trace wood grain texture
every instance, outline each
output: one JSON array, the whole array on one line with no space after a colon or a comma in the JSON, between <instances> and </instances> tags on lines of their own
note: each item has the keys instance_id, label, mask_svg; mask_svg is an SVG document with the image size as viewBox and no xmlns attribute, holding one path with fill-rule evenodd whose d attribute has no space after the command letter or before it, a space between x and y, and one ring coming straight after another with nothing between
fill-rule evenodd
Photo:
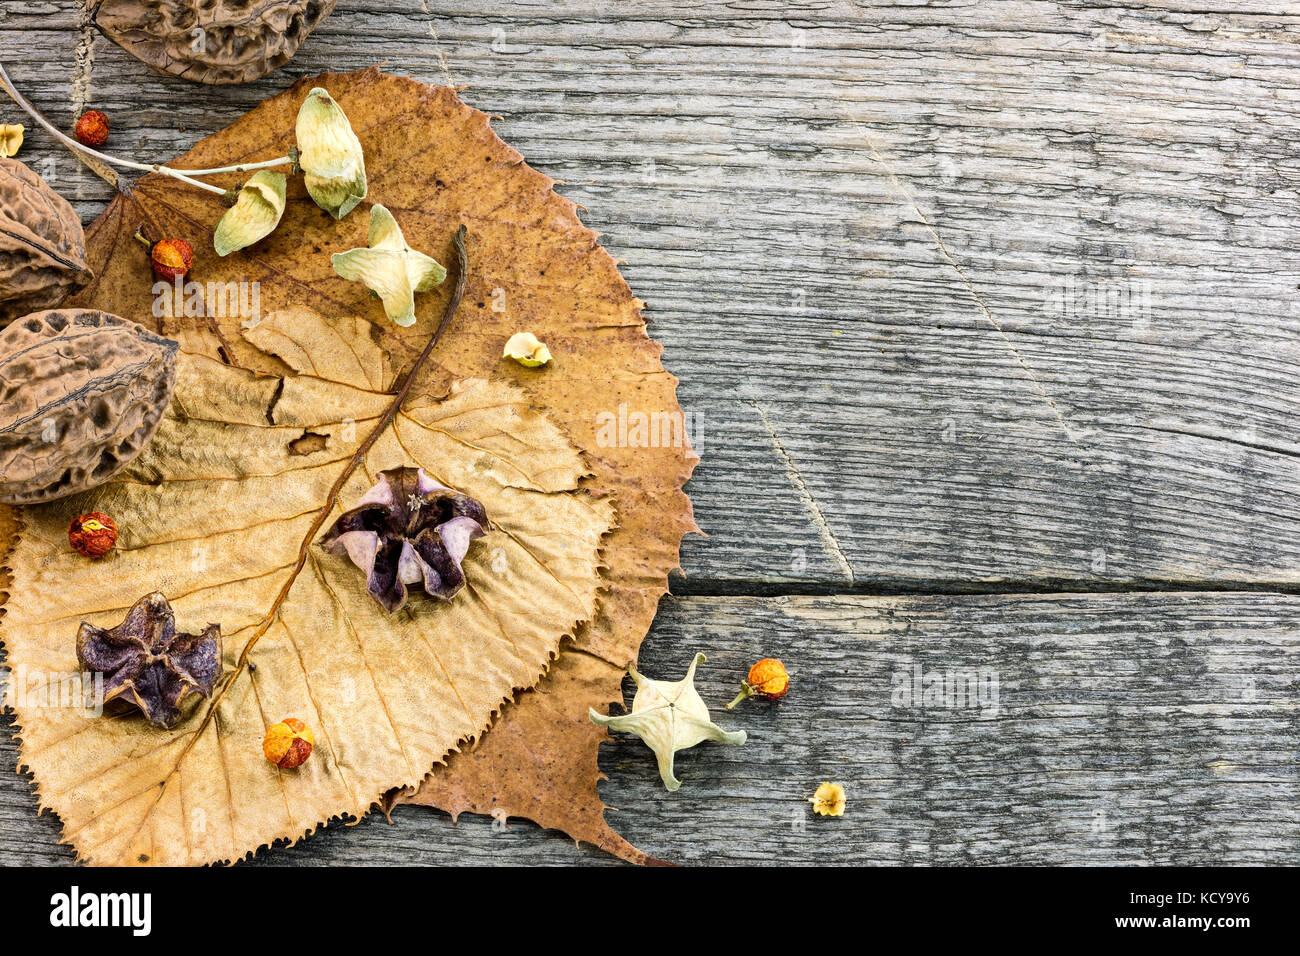
<instances>
[{"instance_id":1,"label":"wood grain texture","mask_svg":"<svg viewBox=\"0 0 1300 956\"><path fill-rule=\"evenodd\" d=\"M711 538L687 544L689 575L732 582L848 582L861 584L936 589L1017 582L1084 588L1141 582L1297 582L1295 372L1299 266L1288 222L1300 178L1286 135L1296 112L1293 72L1300 18L1266 12L1240 14L1023 2L989 6L824 3L788 9L768 0L745 5L516 3L487 18L470 5L347 4L310 37L288 68L250 85L217 91L156 76L102 40L95 45L91 98L117 120L116 146L168 157L301 74L386 60L387 69L469 86L469 101L503 116L500 131L538 167L564 180L648 303L687 408L701 418L704 462L692 487L700 522ZM70 118L71 75L49 68L46 47L73 50L77 12L67 2L35 19L8 3L0 34L15 78L52 116ZM35 135L28 157L54 156L89 218L106 189Z\"/></svg>"},{"instance_id":2,"label":"wood grain texture","mask_svg":"<svg viewBox=\"0 0 1300 956\"><path fill-rule=\"evenodd\" d=\"M677 756L682 790L668 794L659 782L651 751L625 735L602 748L603 800L621 810L610 813L617 830L653 856L681 863L1141 863L1294 863L1300 856L1295 655L1300 651L1295 598L1260 594L687 598L666 603L641 655L647 675L677 676L700 647L710 655L696 682L720 726L749 733L744 747L701 746ZM257 863L310 865L474 862L603 863L604 855L525 824L464 815L458 824L422 808L402 807L390 828L377 816L354 828L333 826L288 849L263 853ZM0 864L70 860L50 820L33 816L22 778L0 773ZM924 673L984 672L984 691L966 706L915 705L895 697L896 673L909 683L918 664ZM792 674L792 692L779 704L749 703L728 714L723 708L753 658L778 650ZM844 818L814 818L806 798L824 778L843 783L850 799ZM3 760L12 767L14 747L6 741Z\"/></svg>"},{"instance_id":3,"label":"wood grain texture","mask_svg":"<svg viewBox=\"0 0 1300 956\"><path fill-rule=\"evenodd\" d=\"M1137 6L1021 0L992 4L820 2L513 2L485 10L464 0L348 0L307 40L287 68L249 85L213 90L158 76L100 38L83 40L71 0L31 6L0 2L0 49L13 80L58 122L91 105L115 118L113 147L158 159L177 154L301 75L371 65L462 86L470 104L501 115L498 132L581 205L652 317L704 456L689 487L706 539L687 539L680 601L644 644L643 664L674 673L698 646L713 657L704 672L719 700L753 651L786 654L783 642L813 639L782 607L847 601L867 622L886 599L727 598L736 593L1294 589L1300 586L1300 449L1292 425L1300 406L1300 259L1294 226L1300 179L1291 136L1300 108L1300 16L1275 3L1162 0ZM929 660L976 652L955 608L997 607L996 666L1013 674L1018 654L1047 653L1041 698L992 722L935 719L926 746L892 744L895 718L863 716L835 692L862 687L823 670L783 707L768 767L755 746L683 760L716 769L667 800L635 745L603 748L614 825L647 853L685 860L755 858L745 839L764 835L791 861L1299 861L1293 803L1297 726L1284 700L1255 711L1215 701L1204 676L1249 666L1283 683L1295 616L1285 595L1177 594L931 600L944 610L910 619ZM265 862L322 862L461 859L599 860L559 838L405 811L396 830L376 821L330 831ZM42 136L32 132L22 154L90 219L102 209L108 189ZM782 830L807 787L837 770L866 801L842 821L809 821L804 835ZM0 777L2 850L51 860L23 780ZM1081 701L1066 692L1091 673L1121 689ZM1153 621L1191 646L1158 653ZM843 671L883 666L843 652ZM1094 834L1096 809L1124 822ZM758 746L769 729L738 715ZM1114 794L1110 811L1090 796Z\"/></svg>"}]
</instances>

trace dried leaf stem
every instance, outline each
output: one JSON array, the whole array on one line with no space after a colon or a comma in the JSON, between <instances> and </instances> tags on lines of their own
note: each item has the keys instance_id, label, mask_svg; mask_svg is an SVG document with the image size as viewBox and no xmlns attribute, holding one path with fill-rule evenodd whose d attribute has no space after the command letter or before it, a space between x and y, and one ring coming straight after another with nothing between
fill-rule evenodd
<instances>
[{"instance_id":1,"label":"dried leaf stem","mask_svg":"<svg viewBox=\"0 0 1300 956\"><path fill-rule=\"evenodd\" d=\"M157 801L161 799L167 783L175 774L191 749L214 719L218 707L233 684L248 668L252 650L276 619L284 602L307 561L311 544L336 504L343 487L365 458L370 449L399 413L414 381L448 328L463 298L466 282L468 264L464 241L467 229L461 224L455 235L454 242L457 258L457 274L454 289L438 326L426 345L407 373L384 414L351 457L332 486L326 498L300 544L297 560L267 613L243 647L235 668L224 680L219 691L209 703L201 722L193 732L166 778L160 782L158 797L141 822L142 828Z\"/></svg>"}]
</instances>

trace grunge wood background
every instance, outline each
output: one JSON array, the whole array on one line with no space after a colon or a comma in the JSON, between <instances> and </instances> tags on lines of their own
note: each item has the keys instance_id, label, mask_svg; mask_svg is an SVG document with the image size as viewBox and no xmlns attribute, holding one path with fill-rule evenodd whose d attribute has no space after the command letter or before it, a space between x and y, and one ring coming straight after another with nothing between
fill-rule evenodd
<instances>
[{"instance_id":1,"label":"grunge wood background","mask_svg":"<svg viewBox=\"0 0 1300 956\"><path fill-rule=\"evenodd\" d=\"M663 791L649 750L627 737L601 749L612 822L639 849L676 862L937 863L1299 863L1300 441L1300 264L1297 237L1300 18L1276 3L1074 3L698 2L557 0L483 5L431 0L342 0L286 68L245 86L211 88L156 74L87 27L76 2L0 3L0 56L16 84L51 118L68 126L88 106L115 118L114 147L142 158L169 159L303 75L371 66L462 87L467 103L500 116L495 129L582 206L648 310L704 459L689 487L705 537L686 540L684 569L640 653L647 674L675 678L702 649L701 693L720 709L754 657L782 656L795 684L780 706L748 705L718 721L750 733L744 748L704 746L679 756L680 792ZM406 807L351 828L334 825L290 848L260 852L254 864L618 861L529 824ZM69 863L52 817L37 818L29 777L0 773L0 864ZM31 131L22 156L92 221L109 198L108 188L41 133ZM890 693L917 672L984 671L997 694L975 707L919 706ZM823 778L844 783L850 803L843 819L812 818L805 799ZM18 749L4 720L0 767L14 768Z\"/></svg>"}]
</instances>

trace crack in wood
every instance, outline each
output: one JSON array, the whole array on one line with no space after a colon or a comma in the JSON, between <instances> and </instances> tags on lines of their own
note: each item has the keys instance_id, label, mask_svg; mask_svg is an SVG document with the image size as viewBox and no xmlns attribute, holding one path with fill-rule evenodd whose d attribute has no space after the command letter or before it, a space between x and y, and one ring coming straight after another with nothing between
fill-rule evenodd
<instances>
[{"instance_id":1,"label":"crack in wood","mask_svg":"<svg viewBox=\"0 0 1300 956\"><path fill-rule=\"evenodd\" d=\"M78 19L77 24L79 35L73 55L74 68L69 91L69 102L73 123L81 116L90 103L97 32L93 24L94 0L77 0ZM115 173L101 162L75 150L73 152L81 167L87 168L97 176L117 185L118 181ZM77 177L74 194L76 199L86 199L93 185L82 175Z\"/></svg>"},{"instance_id":2,"label":"crack in wood","mask_svg":"<svg viewBox=\"0 0 1300 956\"><path fill-rule=\"evenodd\" d=\"M840 567L851 586L855 582L854 572L833 531L811 492L805 480L781 441L766 411L756 402L750 402L759 415L774 448L784 464L787 474L819 533L827 551Z\"/></svg>"},{"instance_id":3,"label":"crack in wood","mask_svg":"<svg viewBox=\"0 0 1300 956\"><path fill-rule=\"evenodd\" d=\"M447 58L441 46L440 39L433 24L433 14L430 7L429 0L421 0L421 6L427 18L427 30L434 44L434 52L438 63L443 73L447 87L454 87Z\"/></svg>"},{"instance_id":4,"label":"crack in wood","mask_svg":"<svg viewBox=\"0 0 1300 956\"><path fill-rule=\"evenodd\" d=\"M955 272L966 289L973 298L984 317L1002 339L1035 390L1053 414L1064 433L1075 444L1082 444L1081 440L1091 434L1091 430L1078 433L1073 429L1041 380L1028 364L992 311L965 272L948 250L936 228L877 148L869 135L860 127L858 128L872 157L885 171L892 184L931 235L942 258Z\"/></svg>"},{"instance_id":5,"label":"crack in wood","mask_svg":"<svg viewBox=\"0 0 1300 956\"><path fill-rule=\"evenodd\" d=\"M93 0L78 0L78 27L80 36L74 55L74 69L70 98L73 118L79 117L89 104L94 60L96 31L93 25Z\"/></svg>"},{"instance_id":6,"label":"crack in wood","mask_svg":"<svg viewBox=\"0 0 1300 956\"><path fill-rule=\"evenodd\" d=\"M77 0L77 28L81 33L81 39L77 39L77 50L73 55L73 78L72 97L73 117L81 116L90 102L91 73L95 70L95 34L94 11L91 7L91 0Z\"/></svg>"},{"instance_id":7,"label":"crack in wood","mask_svg":"<svg viewBox=\"0 0 1300 956\"><path fill-rule=\"evenodd\" d=\"M1176 594L1270 594L1284 596L1300 596L1300 581L1253 581L1152 579L1111 583L1068 579L998 582L970 582L946 580L890 580L858 581L850 585L834 581L771 581L736 579L699 579L683 577L673 577L671 591L672 598L731 597L779 598L788 597L943 597L988 596L999 597L1124 595L1157 597Z\"/></svg>"}]
</instances>

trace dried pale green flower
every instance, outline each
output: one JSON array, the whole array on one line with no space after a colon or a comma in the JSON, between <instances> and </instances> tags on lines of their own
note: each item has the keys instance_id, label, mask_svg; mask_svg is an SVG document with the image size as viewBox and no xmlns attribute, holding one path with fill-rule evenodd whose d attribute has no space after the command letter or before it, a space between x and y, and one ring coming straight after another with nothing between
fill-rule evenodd
<instances>
[{"instance_id":1,"label":"dried pale green flower","mask_svg":"<svg viewBox=\"0 0 1300 956\"><path fill-rule=\"evenodd\" d=\"M214 232L214 247L220 257L246 247L270 234L277 226L284 212L286 199L286 175L270 170L261 170L252 175L239 191L234 205L223 215Z\"/></svg>"},{"instance_id":2,"label":"dried pale green flower","mask_svg":"<svg viewBox=\"0 0 1300 956\"><path fill-rule=\"evenodd\" d=\"M359 248L335 254L331 258L335 271L343 278L363 283L381 298L387 316L399 326L410 326L415 322L414 293L429 290L444 281L447 272L436 260L411 248L406 242L398 224L386 207L376 204L370 210L368 248Z\"/></svg>"},{"instance_id":3,"label":"dried pale green flower","mask_svg":"<svg viewBox=\"0 0 1300 956\"><path fill-rule=\"evenodd\" d=\"M297 162L304 173L305 186L313 201L339 220L355 207L367 195L367 184L362 147L342 109L326 90L318 87L311 90L301 106L296 120Z\"/></svg>"},{"instance_id":4,"label":"dried pale green flower","mask_svg":"<svg viewBox=\"0 0 1300 956\"><path fill-rule=\"evenodd\" d=\"M629 666L628 670L638 686L630 714L618 716L605 716L589 708L591 722L619 731L634 733L656 753L661 777L668 791L677 791L682 784L674 775L673 768L675 752L709 740L735 745L743 744L746 739L745 731L727 732L712 723L706 706L693 685L697 665L706 660L705 655L697 653L684 678L677 682L657 681L645 677Z\"/></svg>"}]
</instances>

